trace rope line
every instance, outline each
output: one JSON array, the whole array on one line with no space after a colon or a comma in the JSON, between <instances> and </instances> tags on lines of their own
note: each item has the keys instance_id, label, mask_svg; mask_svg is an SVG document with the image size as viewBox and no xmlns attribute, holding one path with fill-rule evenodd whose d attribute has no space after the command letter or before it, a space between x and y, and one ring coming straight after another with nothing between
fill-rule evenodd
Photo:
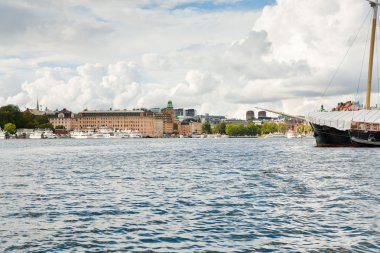
<instances>
[{"instance_id":1,"label":"rope line","mask_svg":"<svg viewBox=\"0 0 380 253\"><path fill-rule=\"evenodd\" d=\"M376 27L376 31L377 29L376 36L376 41L375 39L376 47L376 54L377 58L376 56L377 64L377 86L378 90L377 91L378 95L378 99L377 102L379 102L380 100L380 87L379 70L379 51L378 44L379 46L378 39L379 34L378 27L377 25ZM379 17L379 13L377 13L377 20L380 20L378 19ZM378 104L379 103L376 103L376 108Z\"/></svg>"},{"instance_id":2,"label":"rope line","mask_svg":"<svg viewBox=\"0 0 380 253\"><path fill-rule=\"evenodd\" d=\"M357 39L359 34L363 27L366 21L369 16L370 12L370 10L369 10L359 29L354 38L351 44L347 50L342 60L336 69L334 73L322 95L322 98L324 98L328 89L329 89L332 83L335 78L336 75L340 69L347 56Z\"/></svg>"}]
</instances>

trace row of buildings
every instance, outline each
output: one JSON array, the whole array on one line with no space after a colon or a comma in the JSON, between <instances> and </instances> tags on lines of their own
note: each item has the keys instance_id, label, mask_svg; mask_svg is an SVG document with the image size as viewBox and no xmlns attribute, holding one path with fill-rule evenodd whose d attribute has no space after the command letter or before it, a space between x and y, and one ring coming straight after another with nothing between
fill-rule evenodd
<instances>
[{"instance_id":1,"label":"row of buildings","mask_svg":"<svg viewBox=\"0 0 380 253\"><path fill-rule=\"evenodd\" d=\"M108 110L85 110L78 113L74 113L66 109L53 111L42 111L35 109L29 109L34 114L46 114L49 120L55 128L60 127L68 131L76 130L89 131L95 131L103 129L116 130L129 130L141 132L145 136L154 137L158 137L175 134L185 135L202 134L202 123L209 122L212 126L223 122L227 124L245 124L252 122L259 124L266 121L284 121L288 124L297 124L300 122L289 122L295 120L282 117L274 118L268 117L265 111L259 111L256 119L254 111L246 111L246 120L236 119L228 119L224 116L214 116L207 114L198 116L195 109L184 109L182 108L174 109L172 101L168 101L166 108L162 109L158 108L147 109L119 110L114 110L111 108ZM39 107L37 102L37 108Z\"/></svg>"},{"instance_id":2,"label":"row of buildings","mask_svg":"<svg viewBox=\"0 0 380 253\"><path fill-rule=\"evenodd\" d=\"M188 120L180 121L176 119L172 102L169 101L166 108L157 110L138 109L130 110L112 110L112 107L108 110L85 110L76 114L66 109L52 113L46 113L50 121L54 127L62 127L69 131L73 130L94 131L102 129L119 130L129 130L141 132L144 136L155 137L160 137L166 135L170 135L175 133L183 135L202 134L202 122L195 120Z\"/></svg>"}]
</instances>

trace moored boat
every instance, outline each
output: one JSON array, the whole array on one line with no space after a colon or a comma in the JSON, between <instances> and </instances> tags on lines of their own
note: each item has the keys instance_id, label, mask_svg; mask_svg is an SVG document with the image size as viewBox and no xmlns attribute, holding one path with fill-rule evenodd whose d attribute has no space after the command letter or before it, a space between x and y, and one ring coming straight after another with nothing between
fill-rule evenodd
<instances>
[{"instance_id":1,"label":"moored boat","mask_svg":"<svg viewBox=\"0 0 380 253\"><path fill-rule=\"evenodd\" d=\"M296 138L296 136L295 132L291 131L289 131L286 133L286 137L289 139Z\"/></svg>"},{"instance_id":2,"label":"moored boat","mask_svg":"<svg viewBox=\"0 0 380 253\"><path fill-rule=\"evenodd\" d=\"M29 135L29 138L32 139L42 139L43 137L43 132L39 131L35 131Z\"/></svg>"},{"instance_id":3,"label":"moored boat","mask_svg":"<svg viewBox=\"0 0 380 253\"><path fill-rule=\"evenodd\" d=\"M76 139L88 139L93 138L91 132L78 131L74 131L70 133L70 137Z\"/></svg>"},{"instance_id":4,"label":"moored boat","mask_svg":"<svg viewBox=\"0 0 380 253\"><path fill-rule=\"evenodd\" d=\"M287 137L285 134L277 132L273 133L270 133L265 136L265 138L283 138Z\"/></svg>"},{"instance_id":5,"label":"moored boat","mask_svg":"<svg viewBox=\"0 0 380 253\"><path fill-rule=\"evenodd\" d=\"M3 131L0 127L0 139L6 139L7 137L7 135L5 131Z\"/></svg>"},{"instance_id":6,"label":"moored boat","mask_svg":"<svg viewBox=\"0 0 380 253\"><path fill-rule=\"evenodd\" d=\"M56 139L57 137L57 135L50 131L45 131L47 132L43 132L42 137L44 139Z\"/></svg>"},{"instance_id":7,"label":"moored boat","mask_svg":"<svg viewBox=\"0 0 380 253\"><path fill-rule=\"evenodd\" d=\"M376 28L379 0L368 0L373 10L373 14L370 47L369 62L367 83L365 104L364 109L361 109L359 105L352 109L349 102L345 104L341 103L338 105L338 109L331 112L323 112L325 111L309 113L307 117L308 122L311 124L314 131L314 136L316 140L317 146L340 147L342 146L347 147L351 146L380 147L380 112L376 107L375 109L371 108L371 95L372 77L374 53L376 33Z\"/></svg>"}]
</instances>

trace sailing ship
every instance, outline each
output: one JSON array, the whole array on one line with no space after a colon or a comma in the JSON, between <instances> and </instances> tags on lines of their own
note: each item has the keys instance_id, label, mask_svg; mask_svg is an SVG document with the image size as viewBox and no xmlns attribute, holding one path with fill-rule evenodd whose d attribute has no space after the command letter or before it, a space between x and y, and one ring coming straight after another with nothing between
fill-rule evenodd
<instances>
[{"instance_id":1,"label":"sailing ship","mask_svg":"<svg viewBox=\"0 0 380 253\"><path fill-rule=\"evenodd\" d=\"M312 125L314 132L314 136L318 146L336 147L339 146L361 146L380 147L380 110L371 110L371 105L370 107L373 64L376 29L379 0L368 0L373 10L373 14L371 36L369 62L365 106L362 110L322 112L314 112L307 115L306 120Z\"/></svg>"}]
</instances>

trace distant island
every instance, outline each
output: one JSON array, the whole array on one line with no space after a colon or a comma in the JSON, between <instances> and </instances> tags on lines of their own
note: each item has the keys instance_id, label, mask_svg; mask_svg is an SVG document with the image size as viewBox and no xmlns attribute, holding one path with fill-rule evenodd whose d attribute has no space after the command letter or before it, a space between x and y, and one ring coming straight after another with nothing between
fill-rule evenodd
<instances>
[{"instance_id":1,"label":"distant island","mask_svg":"<svg viewBox=\"0 0 380 253\"><path fill-rule=\"evenodd\" d=\"M90 131L94 132L107 130L112 131L132 131L140 133L145 137L190 137L200 135L226 135L232 137L256 137L266 135L273 133L280 133L284 134L290 131L295 133L304 134L311 132L310 126L303 121L282 116L275 118L267 117L266 111L259 111L257 119L254 111L247 111L245 120L239 119L229 119L224 116L213 116L208 114L202 115L197 115L196 110L179 108L174 109L172 101L168 101L167 105L164 109L158 108L145 109L145 108L126 110L128 109L90 110L86 109L78 113L74 113L66 109L52 111L47 109L41 111L38 104L35 109L28 109L21 111L17 105L8 105L0 107L0 126L5 132L18 138L25 138L25 128L34 131L41 129L52 131L58 135L66 135L72 131Z\"/></svg>"}]
</instances>

